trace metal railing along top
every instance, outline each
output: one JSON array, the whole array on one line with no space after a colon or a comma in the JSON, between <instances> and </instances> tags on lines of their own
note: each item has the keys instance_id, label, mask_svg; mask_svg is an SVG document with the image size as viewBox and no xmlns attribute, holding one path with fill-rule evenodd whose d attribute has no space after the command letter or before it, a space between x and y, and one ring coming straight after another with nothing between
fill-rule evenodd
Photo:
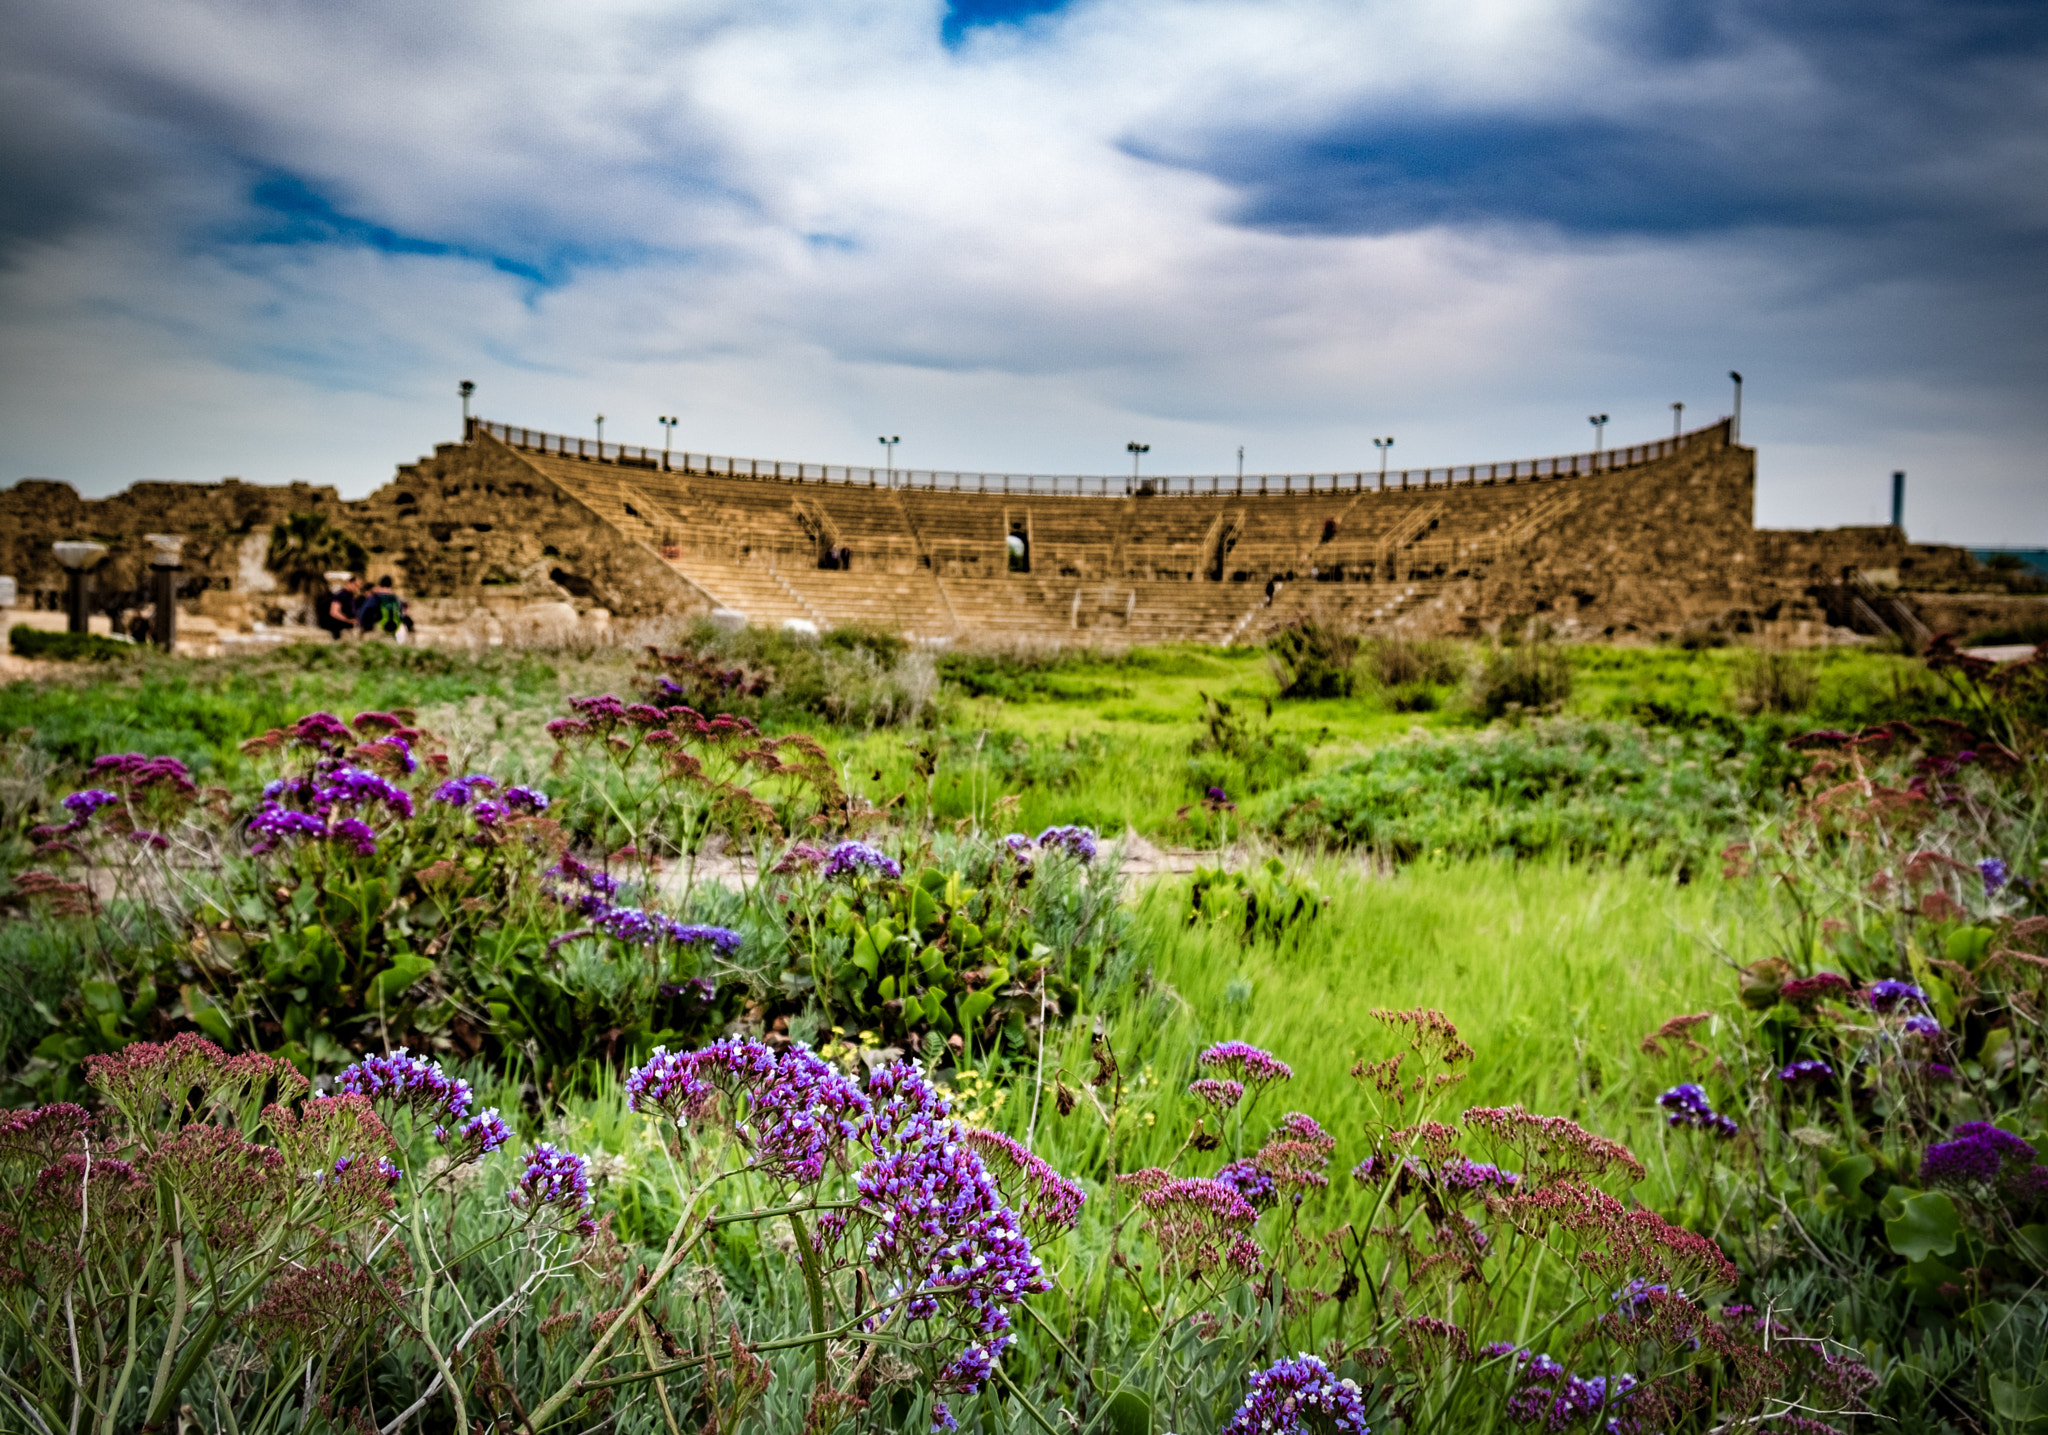
<instances>
[{"instance_id":1,"label":"metal railing along top","mask_svg":"<svg viewBox=\"0 0 2048 1435\"><path fill-rule=\"evenodd\" d=\"M933 491L1120 498L1137 494L1173 496L1312 494L1318 492L1425 490L1532 479L1573 477L1638 467L1696 446L1724 447L1731 443L1728 420L1650 443L1562 456L1435 468L1340 473L1154 476L979 473L884 468L744 458L606 442L473 418L465 440L483 432L513 448L553 456L660 472L785 482Z\"/></svg>"}]
</instances>

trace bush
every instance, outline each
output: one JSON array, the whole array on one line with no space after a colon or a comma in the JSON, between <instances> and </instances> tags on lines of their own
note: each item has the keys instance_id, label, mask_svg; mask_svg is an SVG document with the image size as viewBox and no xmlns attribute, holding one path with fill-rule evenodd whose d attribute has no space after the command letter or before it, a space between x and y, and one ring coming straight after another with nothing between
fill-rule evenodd
<instances>
[{"instance_id":1,"label":"bush","mask_svg":"<svg viewBox=\"0 0 2048 1435\"><path fill-rule=\"evenodd\" d=\"M2048 618L2039 618L1990 628L1973 635L1968 641L1969 646L1997 646L2027 644L2041 645L2048 644Z\"/></svg>"},{"instance_id":2,"label":"bush","mask_svg":"<svg viewBox=\"0 0 2048 1435\"><path fill-rule=\"evenodd\" d=\"M102 662L133 658L142 651L135 645L99 635L49 632L18 623L10 629L10 648L16 656L31 659Z\"/></svg>"},{"instance_id":3,"label":"bush","mask_svg":"<svg viewBox=\"0 0 2048 1435\"><path fill-rule=\"evenodd\" d=\"M1391 746L1283 788L1270 799L1268 825L1278 838L1320 846L1365 847L1398 861L1438 852L1453 857L1562 855L1576 857L1643 855L1667 867L1695 863L1727 841L1749 815L1744 762L1712 731L1653 736L1632 725L1553 719L1478 737L1427 738Z\"/></svg>"},{"instance_id":4,"label":"bush","mask_svg":"<svg viewBox=\"0 0 2048 1435\"><path fill-rule=\"evenodd\" d=\"M1573 677L1569 661L1561 649L1547 643L1532 643L1497 651L1488 657L1477 679L1474 704L1487 718L1496 718L1511 712L1549 712L1561 707L1571 696Z\"/></svg>"},{"instance_id":5,"label":"bush","mask_svg":"<svg viewBox=\"0 0 2048 1435\"><path fill-rule=\"evenodd\" d=\"M1736 671L1736 698L1738 707L1747 714L1775 713L1787 714L1805 711L1812 703L1819 688L1819 677L1812 664L1786 652L1758 650L1747 657Z\"/></svg>"},{"instance_id":6,"label":"bush","mask_svg":"<svg viewBox=\"0 0 2048 1435\"><path fill-rule=\"evenodd\" d=\"M1331 629L1311 618L1303 618L1276 634L1268 645L1269 661L1280 686L1279 696L1283 699L1339 698L1351 695L1355 685L1353 667L1359 651L1358 637Z\"/></svg>"},{"instance_id":7,"label":"bush","mask_svg":"<svg viewBox=\"0 0 2048 1435\"><path fill-rule=\"evenodd\" d=\"M1366 661L1380 684L1390 690L1425 684L1439 686L1455 685L1464 678L1467 666L1462 649L1453 642L1398 639L1378 639L1364 644ZM1396 710L1428 710L1400 708Z\"/></svg>"}]
</instances>

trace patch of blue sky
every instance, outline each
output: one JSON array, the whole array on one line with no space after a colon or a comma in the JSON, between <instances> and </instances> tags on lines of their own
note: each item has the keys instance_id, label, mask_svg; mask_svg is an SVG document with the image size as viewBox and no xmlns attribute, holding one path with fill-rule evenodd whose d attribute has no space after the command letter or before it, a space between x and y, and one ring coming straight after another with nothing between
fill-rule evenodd
<instances>
[{"instance_id":1,"label":"patch of blue sky","mask_svg":"<svg viewBox=\"0 0 2048 1435\"><path fill-rule=\"evenodd\" d=\"M1055 13L1067 7L1071 0L949 0L941 25L941 41L949 48L958 47L971 29L1001 25L1020 25L1039 16Z\"/></svg>"},{"instance_id":2,"label":"patch of blue sky","mask_svg":"<svg viewBox=\"0 0 2048 1435\"><path fill-rule=\"evenodd\" d=\"M273 175L253 185L249 199L258 217L229 236L236 242L247 245L287 247L329 245L365 248L384 254L449 258L483 265L542 289L556 289L567 282L576 268L624 265L644 256L640 246L629 246L631 253L596 250L570 245L551 245L543 255L528 257L463 243L410 234L346 212L306 181L293 175Z\"/></svg>"}]
</instances>

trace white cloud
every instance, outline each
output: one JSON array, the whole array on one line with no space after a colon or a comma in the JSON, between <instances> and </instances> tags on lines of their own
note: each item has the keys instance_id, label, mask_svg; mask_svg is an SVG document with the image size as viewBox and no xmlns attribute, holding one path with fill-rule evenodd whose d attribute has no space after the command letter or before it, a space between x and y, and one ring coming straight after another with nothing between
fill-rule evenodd
<instances>
[{"instance_id":1,"label":"white cloud","mask_svg":"<svg viewBox=\"0 0 2048 1435\"><path fill-rule=\"evenodd\" d=\"M1134 157L1130 140L1190 153L1223 132L1317 132L1365 109L1587 115L1726 110L1732 90L1803 113L1835 102L1801 51L1767 35L1662 72L1595 40L1610 11L1585 4L1376 5L1103 0L941 49L938 6L657 4L420 6L81 1L13 20L15 95L64 95L80 219L18 243L0 283L0 479L45 474L103 493L140 477L312 479L361 494L454 427L454 380L477 379L483 413L583 433L603 410L609 437L658 444L657 412L684 414L681 446L747 454L864 463L880 430L906 435L900 461L917 466L1115 472L1128 437L1152 441L1154 471L1227 470L1241 442L1254 469L1369 467L1368 435L1396 433L1399 458L1421 465L1585 448L1587 411L1613 412L1615 443L1666 432L1671 398L1702 422L1726 408L1724 369L1751 372L1748 435L1765 447L1760 518L1787 523L1859 522L1892 466L1915 470L1915 531L1953 538L2048 540L2048 485L2039 484L2041 351L1995 294L1952 273L1900 277L1883 244L1753 230L1684 237L1567 238L1526 224L1439 225L1386 235L1291 235L1232 222L1241 196L1218 178ZM290 174L368 224L567 275L544 289L469 257L381 252L359 244L257 244L251 185ZM2006 139L1976 160L1990 204L2031 151Z\"/></svg>"}]
</instances>

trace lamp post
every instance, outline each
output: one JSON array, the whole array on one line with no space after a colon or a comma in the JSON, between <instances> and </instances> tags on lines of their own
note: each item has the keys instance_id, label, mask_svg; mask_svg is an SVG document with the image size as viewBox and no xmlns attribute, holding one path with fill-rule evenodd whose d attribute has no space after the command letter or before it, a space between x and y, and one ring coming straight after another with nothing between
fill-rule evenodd
<instances>
[{"instance_id":1,"label":"lamp post","mask_svg":"<svg viewBox=\"0 0 2048 1435\"><path fill-rule=\"evenodd\" d=\"M1903 537L1904 523L1904 506L1907 475L1905 471L1894 471L1892 475L1892 526L1900 531Z\"/></svg>"},{"instance_id":2,"label":"lamp post","mask_svg":"<svg viewBox=\"0 0 2048 1435\"><path fill-rule=\"evenodd\" d=\"M603 425L606 417L600 413L595 418L597 453L597 458L601 461L603 457Z\"/></svg>"},{"instance_id":3,"label":"lamp post","mask_svg":"<svg viewBox=\"0 0 2048 1435\"><path fill-rule=\"evenodd\" d=\"M662 464L663 471L670 470L670 454L674 429L679 423L679 417L662 415L658 417L658 421L664 428L664 442Z\"/></svg>"},{"instance_id":4,"label":"lamp post","mask_svg":"<svg viewBox=\"0 0 2048 1435\"><path fill-rule=\"evenodd\" d=\"M887 466L887 483L893 490L894 482L893 450L900 441L900 436L878 436L878 442L885 447L885 459Z\"/></svg>"},{"instance_id":5,"label":"lamp post","mask_svg":"<svg viewBox=\"0 0 2048 1435\"><path fill-rule=\"evenodd\" d=\"M1238 445L1237 450L1237 473L1238 485L1241 492L1244 470L1244 462L1245 450L1243 445Z\"/></svg>"},{"instance_id":6,"label":"lamp post","mask_svg":"<svg viewBox=\"0 0 2048 1435\"><path fill-rule=\"evenodd\" d=\"M1671 405L1674 416L1674 425L1673 435L1676 440L1682 434L1682 416L1685 405L1682 401L1674 401Z\"/></svg>"},{"instance_id":7,"label":"lamp post","mask_svg":"<svg viewBox=\"0 0 2048 1435\"><path fill-rule=\"evenodd\" d=\"M144 536L152 546L151 565L152 591L154 610L151 628L151 641L165 652L173 651L176 639L175 576L180 569L181 549L186 540L183 536L151 533Z\"/></svg>"},{"instance_id":8,"label":"lamp post","mask_svg":"<svg viewBox=\"0 0 2048 1435\"><path fill-rule=\"evenodd\" d=\"M1743 388L1743 377L1739 372L1730 370L1729 375L1734 387L1734 408L1731 435L1731 441L1740 442Z\"/></svg>"},{"instance_id":9,"label":"lamp post","mask_svg":"<svg viewBox=\"0 0 2048 1435\"><path fill-rule=\"evenodd\" d=\"M1594 451L1596 470L1599 466L1599 459L1604 447L1604 427L1609 421L1609 415L1603 413L1589 416L1589 423L1595 428L1596 438L1596 447Z\"/></svg>"},{"instance_id":10,"label":"lamp post","mask_svg":"<svg viewBox=\"0 0 2048 1435\"><path fill-rule=\"evenodd\" d=\"M470 400L476 389L474 381L464 380L458 383L458 393L461 398L464 442L468 442L471 436L471 423Z\"/></svg>"},{"instance_id":11,"label":"lamp post","mask_svg":"<svg viewBox=\"0 0 2048 1435\"><path fill-rule=\"evenodd\" d=\"M89 572L107 553L106 545L91 541L60 541L52 544L52 553L69 574L69 589L67 602L68 632L75 634L88 633Z\"/></svg>"},{"instance_id":12,"label":"lamp post","mask_svg":"<svg viewBox=\"0 0 2048 1435\"><path fill-rule=\"evenodd\" d=\"M1379 487L1381 491L1385 491L1389 452L1395 441L1394 436L1374 437L1371 441L1380 454Z\"/></svg>"},{"instance_id":13,"label":"lamp post","mask_svg":"<svg viewBox=\"0 0 2048 1435\"><path fill-rule=\"evenodd\" d=\"M1149 451L1150 445L1131 441L1125 446L1132 457L1133 467L1133 473L1131 491L1135 491L1138 483L1141 456Z\"/></svg>"}]
</instances>

